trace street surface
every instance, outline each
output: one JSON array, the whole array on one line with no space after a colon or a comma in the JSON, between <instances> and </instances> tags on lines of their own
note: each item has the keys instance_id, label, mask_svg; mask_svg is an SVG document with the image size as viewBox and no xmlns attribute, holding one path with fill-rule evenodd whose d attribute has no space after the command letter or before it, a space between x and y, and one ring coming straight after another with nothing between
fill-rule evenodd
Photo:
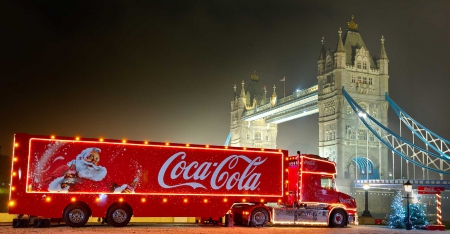
<instances>
[{"instance_id":1,"label":"street surface","mask_svg":"<svg viewBox=\"0 0 450 234\"><path fill-rule=\"evenodd\" d=\"M242 227L230 227L190 224L182 224L142 223L131 223L127 226L122 228L115 228L108 225L103 225L95 223L88 223L85 227L79 228L72 228L65 225L53 225L48 228L34 228L30 226L29 228L12 228L11 224L3 222L0 226L0 233L62 233L66 234L77 233L115 233L119 234L132 233L177 233L188 234L237 233L253 234L270 233L289 234L293 233L310 234L380 234L414 233L412 234L427 233L429 234L437 232L422 230L413 230L409 231L401 229L390 229L385 226L366 225L354 226L350 226L343 228L313 227L271 226L262 228ZM450 231L440 232L436 234L450 233Z\"/></svg>"}]
</instances>

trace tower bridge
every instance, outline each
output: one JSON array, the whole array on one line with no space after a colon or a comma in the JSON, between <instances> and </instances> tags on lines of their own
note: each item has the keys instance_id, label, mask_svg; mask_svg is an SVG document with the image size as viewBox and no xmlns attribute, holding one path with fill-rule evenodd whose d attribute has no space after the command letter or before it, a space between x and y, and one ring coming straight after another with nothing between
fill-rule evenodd
<instances>
[{"instance_id":1,"label":"tower bridge","mask_svg":"<svg viewBox=\"0 0 450 234\"><path fill-rule=\"evenodd\" d=\"M267 96L268 90L260 84L258 76L255 71L246 87L242 80L240 94L234 86L234 97L231 103L230 132L225 145L248 147L276 148L277 124L318 113L319 133L319 155L337 163L337 176L340 191L353 193L362 187L363 181L370 182L378 189L398 188L399 183L394 173L395 169L400 167L401 173L405 170L407 179L413 179L420 184L431 183L429 172L436 173L447 190L450 181L444 180L444 175L450 175L450 142L438 136L410 117L389 97L389 60L384 46L385 38L381 36L378 57L372 56L365 44L360 33L359 28L352 17L345 32L338 30L338 42L334 50L326 50L323 38L317 63L317 83L309 88L295 91L290 95L279 99L274 85L271 96ZM393 108L400 120L412 134L412 143L405 139L402 135L392 132L388 127L388 107ZM389 209L390 204L380 203L380 209ZM400 157L400 166L394 159ZM414 143L414 139L420 139ZM416 178L416 167L418 171Z\"/></svg>"}]
</instances>

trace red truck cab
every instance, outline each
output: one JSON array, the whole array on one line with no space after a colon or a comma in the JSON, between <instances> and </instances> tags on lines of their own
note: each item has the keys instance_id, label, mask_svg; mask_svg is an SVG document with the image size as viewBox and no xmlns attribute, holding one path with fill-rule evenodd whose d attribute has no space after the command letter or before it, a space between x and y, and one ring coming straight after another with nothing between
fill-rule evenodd
<instances>
[{"instance_id":1,"label":"red truck cab","mask_svg":"<svg viewBox=\"0 0 450 234\"><path fill-rule=\"evenodd\" d=\"M348 224L357 224L356 206L356 202L354 198L344 193L337 191L335 184L336 168L336 164L326 159L316 155L309 154L298 155L285 158L285 170L286 174L285 187L285 195L288 197L282 202L277 203L259 204L236 204L232 209L236 222L249 225L262 225L269 221L273 224L319 225L323 226L342 227Z\"/></svg>"}]
</instances>

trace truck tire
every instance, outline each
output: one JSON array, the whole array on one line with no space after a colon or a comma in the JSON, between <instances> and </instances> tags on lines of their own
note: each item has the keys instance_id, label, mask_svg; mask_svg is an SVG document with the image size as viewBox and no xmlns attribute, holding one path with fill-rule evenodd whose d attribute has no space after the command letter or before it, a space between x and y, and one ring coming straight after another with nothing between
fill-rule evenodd
<instances>
[{"instance_id":1,"label":"truck tire","mask_svg":"<svg viewBox=\"0 0 450 234\"><path fill-rule=\"evenodd\" d=\"M329 222L331 227L344 227L346 224L346 215L344 211L339 209L333 211L330 217L330 222Z\"/></svg>"},{"instance_id":2,"label":"truck tire","mask_svg":"<svg viewBox=\"0 0 450 234\"><path fill-rule=\"evenodd\" d=\"M132 212L126 206L117 204L111 207L108 212L107 217L107 222L111 225L115 227L121 227L126 226L129 222L131 218Z\"/></svg>"},{"instance_id":3,"label":"truck tire","mask_svg":"<svg viewBox=\"0 0 450 234\"><path fill-rule=\"evenodd\" d=\"M263 208L257 208L255 209L254 209L250 217L250 225L254 227L261 227L266 225L269 219L269 216L267 210Z\"/></svg>"},{"instance_id":4,"label":"truck tire","mask_svg":"<svg viewBox=\"0 0 450 234\"><path fill-rule=\"evenodd\" d=\"M66 224L71 227L80 227L84 226L87 222L89 218L89 212L87 208L85 206L77 204L72 204L74 205L69 205L65 210L63 216L63 218Z\"/></svg>"}]
</instances>

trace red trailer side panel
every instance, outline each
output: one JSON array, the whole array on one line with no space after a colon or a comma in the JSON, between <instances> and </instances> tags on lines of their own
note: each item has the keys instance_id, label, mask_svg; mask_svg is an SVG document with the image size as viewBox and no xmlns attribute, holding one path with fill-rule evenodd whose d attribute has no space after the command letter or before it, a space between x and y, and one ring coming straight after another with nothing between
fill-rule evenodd
<instances>
[{"instance_id":1,"label":"red trailer side panel","mask_svg":"<svg viewBox=\"0 0 450 234\"><path fill-rule=\"evenodd\" d=\"M236 197L236 200L245 197L249 199L271 198L275 201L283 196L283 152L272 150L227 148L210 146L168 145L161 143L130 142L126 143L115 140L82 139L78 140L62 137L51 138L42 136L32 136L25 134L16 134L15 139L20 146L15 152L15 157L19 159L13 166L13 173L19 173L11 179L16 191L11 191L11 199L17 203L10 208L10 213L21 213L56 217L60 217L62 211L58 206L65 207L70 199L83 200L87 203L106 196L111 200L101 206L91 205L94 213L105 213L108 205L121 197L131 203L136 214L143 216L174 216L199 215L196 211L205 209L192 201L201 202L214 210L213 200L222 201L224 197ZM162 206L164 197L170 197L173 203L190 203L189 207L180 212L164 209L159 211L149 207ZM38 211L45 197L52 197L54 203L51 210ZM147 209L143 208L142 200L146 200ZM231 205L220 204L221 209ZM183 197L182 201L177 197Z\"/></svg>"}]
</instances>

